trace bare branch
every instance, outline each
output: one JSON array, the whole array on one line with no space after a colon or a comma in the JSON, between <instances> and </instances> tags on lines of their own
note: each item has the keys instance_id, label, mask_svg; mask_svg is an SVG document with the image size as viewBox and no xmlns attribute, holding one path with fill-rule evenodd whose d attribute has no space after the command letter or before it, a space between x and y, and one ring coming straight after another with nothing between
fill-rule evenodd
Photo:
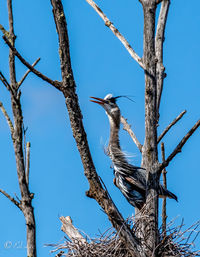
<instances>
[{"instance_id":1,"label":"bare branch","mask_svg":"<svg viewBox=\"0 0 200 257\"><path fill-rule=\"evenodd\" d=\"M126 39L124 37L113 24L103 12L96 3L92 0L85 0L89 3L88 4L92 6L93 8L103 20L104 21L106 26L110 28L110 29L113 33L121 42L129 53L134 60L144 69L145 69L142 59L138 56Z\"/></svg>"},{"instance_id":2,"label":"bare branch","mask_svg":"<svg viewBox=\"0 0 200 257\"><path fill-rule=\"evenodd\" d=\"M69 117L73 135L76 142L77 147L79 151L82 162L84 169L84 173L88 180L90 187L89 191L85 192L87 196L95 199L105 212L107 215L110 221L118 232L124 243L124 244L128 246L129 252L131 256L137 256L138 248L141 248L138 244L137 240L134 235L130 228L125 222L121 214L118 210L113 202L109 197L106 192L103 188L95 168L90 151L85 130L83 124L82 120L82 116L79 104L78 97L76 93L76 87L73 75L70 58L70 54L69 43L66 20L61 0L50 0L53 8L53 13L57 31L58 32L59 46L62 80L63 80L61 89L65 98L67 109L68 109Z\"/></svg>"},{"instance_id":3,"label":"bare branch","mask_svg":"<svg viewBox=\"0 0 200 257\"><path fill-rule=\"evenodd\" d=\"M15 96L14 92L12 88L5 77L0 70L0 79L9 92L14 96Z\"/></svg>"},{"instance_id":4,"label":"bare branch","mask_svg":"<svg viewBox=\"0 0 200 257\"><path fill-rule=\"evenodd\" d=\"M24 75L20 81L19 83L18 81L18 85L17 89L19 89L19 88L22 84L28 75L31 71L30 68ZM32 65L33 68L41 59L42 58L38 58Z\"/></svg>"},{"instance_id":5,"label":"bare branch","mask_svg":"<svg viewBox=\"0 0 200 257\"><path fill-rule=\"evenodd\" d=\"M69 216L65 217L61 216L60 219L60 220L62 223L62 225L61 230L65 233L66 233L69 238L73 241L77 241L77 240L81 242L82 243L86 243L86 240L81 234L78 230L78 229L73 226L71 217Z\"/></svg>"},{"instance_id":6,"label":"bare branch","mask_svg":"<svg viewBox=\"0 0 200 257\"><path fill-rule=\"evenodd\" d=\"M8 90L10 90L10 86L7 80L4 76L0 70L0 79L4 85Z\"/></svg>"},{"instance_id":7,"label":"bare branch","mask_svg":"<svg viewBox=\"0 0 200 257\"><path fill-rule=\"evenodd\" d=\"M15 56L16 49L15 48L15 40L16 38L14 32L14 26L12 4L12 0L7 0L9 19L9 24L10 42L4 35L3 37L4 39L10 47L9 56L10 85L13 91L11 94L11 102L14 122L13 145L15 154L17 174L18 176L18 180L21 196L21 209L23 212L26 223L26 234L27 242L26 240L27 250L27 256L36 257L36 245L35 228L36 230L34 212L32 205L32 194L30 194L29 188L26 182L25 166L24 162L23 143L23 134L22 130L23 126L23 118L20 99L20 91L18 91L18 85L16 81Z\"/></svg>"},{"instance_id":8,"label":"bare branch","mask_svg":"<svg viewBox=\"0 0 200 257\"><path fill-rule=\"evenodd\" d=\"M6 43L12 50L15 56L17 56L18 59L32 72L39 77L50 84L56 88L60 90L61 82L57 81L54 81L49 78L37 70L22 57L16 49L16 48L11 45L8 39L4 36L3 37L3 38Z\"/></svg>"},{"instance_id":9,"label":"bare branch","mask_svg":"<svg viewBox=\"0 0 200 257\"><path fill-rule=\"evenodd\" d=\"M156 72L157 82L156 80L157 86L157 120L159 120L159 110L162 92L163 86L163 81L166 75L165 72L164 74L165 69L163 65L163 47L165 30L168 13L170 2L170 0L163 0L161 6L160 12L157 25L157 28L155 40L155 53L157 61L156 68ZM157 5L159 2L161 1L157 1Z\"/></svg>"},{"instance_id":10,"label":"bare branch","mask_svg":"<svg viewBox=\"0 0 200 257\"><path fill-rule=\"evenodd\" d=\"M4 35L5 36L10 40L10 34L0 23L0 29Z\"/></svg>"},{"instance_id":11,"label":"bare branch","mask_svg":"<svg viewBox=\"0 0 200 257\"><path fill-rule=\"evenodd\" d=\"M167 219L166 208L166 197L163 198L162 211L162 233L165 238L166 235L166 223ZM166 173L167 173L166 169L164 169L162 170L163 178L163 185L166 190L167 188L167 184ZM166 161L165 160L165 149L164 144L162 141L161 146L162 162Z\"/></svg>"},{"instance_id":12,"label":"bare branch","mask_svg":"<svg viewBox=\"0 0 200 257\"><path fill-rule=\"evenodd\" d=\"M2 102L0 102L0 107L2 112L6 119L9 126L12 138L13 139L14 128L11 120L5 108L6 107L4 107Z\"/></svg>"},{"instance_id":13,"label":"bare branch","mask_svg":"<svg viewBox=\"0 0 200 257\"><path fill-rule=\"evenodd\" d=\"M1 189L0 188L0 192L5 196L13 203L21 210L22 210L21 203L16 200L12 197L5 191Z\"/></svg>"},{"instance_id":14,"label":"bare branch","mask_svg":"<svg viewBox=\"0 0 200 257\"><path fill-rule=\"evenodd\" d=\"M158 144L161 140L170 129L170 128L178 122L183 116L186 112L186 110L183 111L169 124L164 130L158 138L157 141Z\"/></svg>"},{"instance_id":15,"label":"bare branch","mask_svg":"<svg viewBox=\"0 0 200 257\"><path fill-rule=\"evenodd\" d=\"M192 135L200 125L200 121L199 119L196 123L190 130L183 138L166 160L159 166L158 172L160 172L166 167L167 167L170 162L177 154L181 152L182 148L187 141Z\"/></svg>"},{"instance_id":16,"label":"bare branch","mask_svg":"<svg viewBox=\"0 0 200 257\"><path fill-rule=\"evenodd\" d=\"M27 142L26 147L26 172L25 170L26 176L26 182L29 187L29 178L30 164L30 142Z\"/></svg>"},{"instance_id":17,"label":"bare branch","mask_svg":"<svg viewBox=\"0 0 200 257\"><path fill-rule=\"evenodd\" d=\"M123 129L128 132L131 137L133 141L136 145L140 151L141 153L142 151L142 146L143 148L142 143L141 145L134 133L131 129L131 126L128 124L126 119L122 116L121 117L121 122L123 125Z\"/></svg>"}]
</instances>

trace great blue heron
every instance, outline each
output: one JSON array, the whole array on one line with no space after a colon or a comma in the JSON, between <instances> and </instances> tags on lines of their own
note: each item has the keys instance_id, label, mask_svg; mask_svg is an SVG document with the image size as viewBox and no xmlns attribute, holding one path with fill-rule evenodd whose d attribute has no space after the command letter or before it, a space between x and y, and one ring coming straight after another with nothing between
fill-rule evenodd
<instances>
[{"instance_id":1,"label":"great blue heron","mask_svg":"<svg viewBox=\"0 0 200 257\"><path fill-rule=\"evenodd\" d=\"M121 149L119 140L120 118L120 109L116 103L116 99L120 97L114 97L109 93L104 99L93 97L91 101L100 105L104 108L109 119L110 127L110 135L108 147L107 152L112 161L114 169L114 173L115 177L114 182L131 205L140 209L145 202L146 196L146 170L143 168L131 165L127 160L124 154ZM166 189L159 183L158 193L160 197L167 197L175 199L177 202L177 197L172 193Z\"/></svg>"}]
</instances>

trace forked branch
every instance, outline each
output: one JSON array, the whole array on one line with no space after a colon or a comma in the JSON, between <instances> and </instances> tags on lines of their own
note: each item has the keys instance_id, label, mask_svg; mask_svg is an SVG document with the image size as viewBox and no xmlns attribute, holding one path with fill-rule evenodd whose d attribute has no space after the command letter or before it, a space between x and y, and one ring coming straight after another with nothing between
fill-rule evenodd
<instances>
[{"instance_id":1,"label":"forked branch","mask_svg":"<svg viewBox=\"0 0 200 257\"><path fill-rule=\"evenodd\" d=\"M122 116L121 117L121 122L123 125L123 129L128 132L131 137L133 141L136 145L138 148L141 153L142 151L142 147L143 147L142 145L138 140L136 136L132 130L130 125L128 123L126 119Z\"/></svg>"},{"instance_id":2,"label":"forked branch","mask_svg":"<svg viewBox=\"0 0 200 257\"><path fill-rule=\"evenodd\" d=\"M28 75L31 71L30 68L24 75L20 81L19 83L18 81L18 85L17 89L19 89L19 88L22 84ZM32 65L33 68L40 60L40 58L38 58Z\"/></svg>"},{"instance_id":3,"label":"forked branch","mask_svg":"<svg viewBox=\"0 0 200 257\"><path fill-rule=\"evenodd\" d=\"M159 143L165 135L170 129L170 128L178 122L183 116L186 112L186 110L185 110L179 114L171 123L167 126L158 138L157 141L157 143Z\"/></svg>"},{"instance_id":4,"label":"forked branch","mask_svg":"<svg viewBox=\"0 0 200 257\"><path fill-rule=\"evenodd\" d=\"M134 60L144 69L145 69L144 64L142 61L142 60L136 53L128 42L125 38L113 24L103 12L96 3L92 0L86 0L90 6L94 7L93 8L97 13L103 20L104 21L106 26L110 28L110 29L113 33L121 42L129 53Z\"/></svg>"},{"instance_id":5,"label":"forked branch","mask_svg":"<svg viewBox=\"0 0 200 257\"><path fill-rule=\"evenodd\" d=\"M46 76L37 70L22 57L16 49L16 48L12 46L12 45L7 38L8 37L3 36L3 38L6 43L10 48L13 52L13 53L27 68L36 75L53 86L58 89L60 90L61 82L57 81L55 81Z\"/></svg>"},{"instance_id":6,"label":"forked branch","mask_svg":"<svg viewBox=\"0 0 200 257\"><path fill-rule=\"evenodd\" d=\"M190 130L183 138L166 160L159 166L158 172L160 172L166 167L167 167L170 162L177 154L181 152L182 148L187 141L192 135L200 125L200 121L199 119L196 123Z\"/></svg>"},{"instance_id":7,"label":"forked branch","mask_svg":"<svg viewBox=\"0 0 200 257\"><path fill-rule=\"evenodd\" d=\"M13 203L21 210L22 210L20 202L19 202L11 196L5 191L1 189L0 188L0 192L5 196Z\"/></svg>"}]
</instances>

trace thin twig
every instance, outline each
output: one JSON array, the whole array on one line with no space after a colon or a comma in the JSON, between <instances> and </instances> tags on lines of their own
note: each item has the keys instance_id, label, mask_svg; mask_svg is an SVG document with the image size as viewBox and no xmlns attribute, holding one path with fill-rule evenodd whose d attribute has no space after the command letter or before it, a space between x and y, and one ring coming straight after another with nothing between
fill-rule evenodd
<instances>
[{"instance_id":1,"label":"thin twig","mask_svg":"<svg viewBox=\"0 0 200 257\"><path fill-rule=\"evenodd\" d=\"M9 126L12 138L13 138L14 128L11 120L5 108L6 107L4 107L2 102L0 102L0 108L2 112L6 119Z\"/></svg>"},{"instance_id":2,"label":"thin twig","mask_svg":"<svg viewBox=\"0 0 200 257\"><path fill-rule=\"evenodd\" d=\"M26 182L29 187L29 178L30 164L30 142L27 142L26 147L26 172L25 170L26 174Z\"/></svg>"},{"instance_id":3,"label":"thin twig","mask_svg":"<svg viewBox=\"0 0 200 257\"><path fill-rule=\"evenodd\" d=\"M110 28L110 29L113 33L121 42L127 50L133 59L144 69L145 69L144 65L141 58L139 57L128 42L124 37L113 24L103 12L96 3L92 0L86 0L90 6L94 7L93 8L103 20L104 21L106 26Z\"/></svg>"},{"instance_id":4,"label":"thin twig","mask_svg":"<svg viewBox=\"0 0 200 257\"><path fill-rule=\"evenodd\" d=\"M21 210L22 210L21 204L7 193L7 192L1 189L0 188L0 192L5 196L13 203Z\"/></svg>"},{"instance_id":5,"label":"thin twig","mask_svg":"<svg viewBox=\"0 0 200 257\"><path fill-rule=\"evenodd\" d=\"M166 198L163 198L162 207L162 233L164 238L166 235L166 223L167 219L166 208ZM164 169L162 170L163 178L163 185L166 190L167 188L166 172L166 169ZM165 160L165 149L163 141L161 144L162 161L163 163Z\"/></svg>"},{"instance_id":6,"label":"thin twig","mask_svg":"<svg viewBox=\"0 0 200 257\"><path fill-rule=\"evenodd\" d=\"M180 153L182 148L187 141L192 135L200 125L200 120L198 120L195 124L190 130L182 139L180 142L169 156L159 167L158 172L160 172L166 167L167 167L171 160L179 153Z\"/></svg>"},{"instance_id":7,"label":"thin twig","mask_svg":"<svg viewBox=\"0 0 200 257\"><path fill-rule=\"evenodd\" d=\"M179 114L171 123L167 126L158 138L157 141L158 144L161 140L170 129L170 128L178 122L183 116L186 112L186 110L185 110Z\"/></svg>"},{"instance_id":8,"label":"thin twig","mask_svg":"<svg viewBox=\"0 0 200 257\"><path fill-rule=\"evenodd\" d=\"M55 81L51 80L51 79L40 72L34 68L33 69L32 65L27 62L19 53L16 49L16 48L11 45L8 39L4 36L3 37L3 38L6 43L12 50L15 56L32 72L39 77L50 84L56 88L60 90L60 86L62 85L61 82L57 81Z\"/></svg>"},{"instance_id":9,"label":"thin twig","mask_svg":"<svg viewBox=\"0 0 200 257\"><path fill-rule=\"evenodd\" d=\"M24 75L20 81L21 82L18 82L17 90L18 88L19 90L19 88L22 84L28 75L31 71L30 69L28 70L27 71ZM33 68L41 59L42 58L38 58L32 65Z\"/></svg>"},{"instance_id":10,"label":"thin twig","mask_svg":"<svg viewBox=\"0 0 200 257\"><path fill-rule=\"evenodd\" d=\"M136 145L140 151L141 153L142 151L142 147L143 147L142 145L138 140L134 133L131 129L131 126L128 124L126 119L122 116L121 117L121 122L123 125L123 129L128 132L131 137L133 141Z\"/></svg>"}]
</instances>

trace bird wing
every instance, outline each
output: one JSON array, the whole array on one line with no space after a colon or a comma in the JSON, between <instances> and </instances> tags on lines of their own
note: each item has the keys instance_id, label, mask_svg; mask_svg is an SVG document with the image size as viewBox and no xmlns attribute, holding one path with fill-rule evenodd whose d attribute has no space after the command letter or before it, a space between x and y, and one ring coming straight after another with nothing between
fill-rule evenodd
<instances>
[{"instance_id":1,"label":"bird wing","mask_svg":"<svg viewBox=\"0 0 200 257\"><path fill-rule=\"evenodd\" d=\"M132 177L128 176L127 178L127 176L123 178L127 181L125 182L128 182L132 188L132 190L135 190L141 193L142 194L146 193L145 192L145 187L143 183L140 182L142 181L137 180Z\"/></svg>"}]
</instances>

